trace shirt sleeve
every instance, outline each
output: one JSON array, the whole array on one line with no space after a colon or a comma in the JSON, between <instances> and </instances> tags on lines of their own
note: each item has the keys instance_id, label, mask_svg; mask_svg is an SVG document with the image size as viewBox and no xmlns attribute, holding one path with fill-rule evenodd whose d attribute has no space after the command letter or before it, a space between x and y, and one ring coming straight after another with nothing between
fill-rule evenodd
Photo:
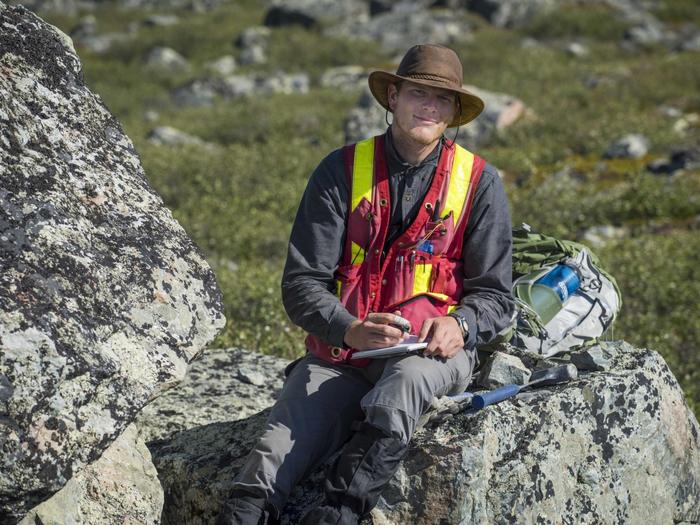
<instances>
[{"instance_id":1,"label":"shirt sleeve","mask_svg":"<svg viewBox=\"0 0 700 525\"><path fill-rule=\"evenodd\" d=\"M342 150L336 150L322 161L311 176L301 200L291 232L287 257L281 284L283 305L291 320L306 331L334 346L342 346L345 333L350 323L356 319L341 303L335 293L334 273L342 255L345 237L348 195L349 189L345 174Z\"/></svg>"},{"instance_id":2,"label":"shirt sleeve","mask_svg":"<svg viewBox=\"0 0 700 525\"><path fill-rule=\"evenodd\" d=\"M465 318L469 327L468 339L465 345L467 349L490 342L500 331L511 323L515 306L512 294L512 232L511 219L506 193L497 171L493 166L486 164L476 193L472 210L466 230L462 255L465 275L463 286L465 294L455 312Z\"/></svg>"}]
</instances>

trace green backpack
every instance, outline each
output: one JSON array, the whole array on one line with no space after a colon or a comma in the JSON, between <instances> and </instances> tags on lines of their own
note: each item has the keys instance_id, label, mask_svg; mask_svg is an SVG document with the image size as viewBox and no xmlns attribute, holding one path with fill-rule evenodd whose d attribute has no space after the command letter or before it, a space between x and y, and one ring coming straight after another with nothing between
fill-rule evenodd
<instances>
[{"instance_id":1,"label":"green backpack","mask_svg":"<svg viewBox=\"0 0 700 525\"><path fill-rule=\"evenodd\" d=\"M513 346L548 357L559 353L594 344L602 338L617 316L622 304L620 291L614 278L600 266L599 258L586 246L578 242L562 240L533 231L528 224L513 229L513 292L517 307L516 317L513 325L501 334ZM577 268L580 278L580 286L564 303L561 309L550 321L544 324L535 310L523 300L521 291L559 263L565 263Z\"/></svg>"}]
</instances>

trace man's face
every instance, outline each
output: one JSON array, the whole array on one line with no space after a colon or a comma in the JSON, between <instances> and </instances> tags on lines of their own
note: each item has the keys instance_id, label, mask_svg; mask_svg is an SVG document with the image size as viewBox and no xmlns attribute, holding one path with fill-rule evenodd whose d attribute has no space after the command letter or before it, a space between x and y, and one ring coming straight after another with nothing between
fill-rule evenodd
<instances>
[{"instance_id":1,"label":"man's face","mask_svg":"<svg viewBox=\"0 0 700 525\"><path fill-rule=\"evenodd\" d=\"M438 140L454 117L457 105L456 103L457 97L455 93L448 90L418 84L408 81L404 81L398 90L394 84L388 85L388 98L389 106L393 113L392 133L399 139L408 139L427 146Z\"/></svg>"}]
</instances>

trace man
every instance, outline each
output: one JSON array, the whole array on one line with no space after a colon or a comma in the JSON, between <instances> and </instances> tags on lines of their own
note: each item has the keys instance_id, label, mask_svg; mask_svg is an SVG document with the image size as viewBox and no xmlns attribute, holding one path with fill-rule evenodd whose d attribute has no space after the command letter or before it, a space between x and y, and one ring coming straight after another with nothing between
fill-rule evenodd
<instances>
[{"instance_id":1,"label":"man","mask_svg":"<svg viewBox=\"0 0 700 525\"><path fill-rule=\"evenodd\" d=\"M296 482L343 448L327 471L324 503L304 516L304 524L354 524L371 510L402 460L420 415L428 409L433 397L458 393L468 386L476 361L475 345L488 342L509 322L513 306L511 294L511 224L506 197L495 168L443 137L446 128L468 123L483 110L483 101L462 88L462 66L455 52L441 45L417 45L408 51L395 74L375 70L368 79L372 94L394 118L386 134L333 152L321 162L310 179L293 226L282 284L284 305L291 319L308 332L306 356L294 363L262 436L236 479L231 499L224 505L217 524L257 524L276 519ZM411 332L429 344L422 353L382 359L351 359L355 351L396 345L404 340L398 315L410 322Z\"/></svg>"}]
</instances>

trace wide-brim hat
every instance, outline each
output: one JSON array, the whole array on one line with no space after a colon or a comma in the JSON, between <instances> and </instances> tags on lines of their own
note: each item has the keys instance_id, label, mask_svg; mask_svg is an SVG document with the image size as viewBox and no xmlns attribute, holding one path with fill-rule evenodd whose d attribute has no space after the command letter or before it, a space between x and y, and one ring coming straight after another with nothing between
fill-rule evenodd
<instances>
[{"instance_id":1,"label":"wide-brim hat","mask_svg":"<svg viewBox=\"0 0 700 525\"><path fill-rule=\"evenodd\" d=\"M434 44L424 44L411 47L402 60L395 74L387 71L375 71L370 74L368 81L371 92L377 101L387 110L391 111L388 102L388 85L402 81L406 81L444 89L454 92L459 98L459 112L447 127L452 127L462 125L476 118L484 110L484 104L483 100L462 87L463 71L461 62L455 51L445 46Z\"/></svg>"}]
</instances>

